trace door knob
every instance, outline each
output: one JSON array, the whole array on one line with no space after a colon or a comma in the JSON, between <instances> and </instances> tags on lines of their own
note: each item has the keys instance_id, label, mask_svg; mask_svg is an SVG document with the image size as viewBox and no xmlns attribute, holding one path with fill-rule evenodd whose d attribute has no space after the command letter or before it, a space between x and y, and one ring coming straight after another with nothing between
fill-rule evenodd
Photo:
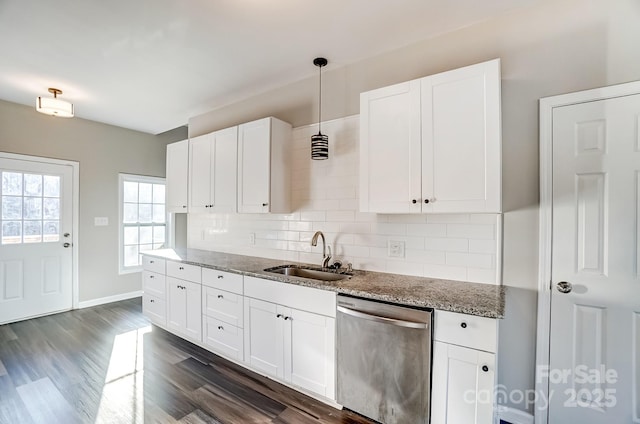
<instances>
[{"instance_id":1,"label":"door knob","mask_svg":"<svg viewBox=\"0 0 640 424\"><path fill-rule=\"evenodd\" d=\"M568 282L563 281L558 283L557 284L557 290L562 293L567 294L565 293L570 293L572 290L572 284Z\"/></svg>"},{"instance_id":2,"label":"door knob","mask_svg":"<svg viewBox=\"0 0 640 424\"><path fill-rule=\"evenodd\" d=\"M67 242L68 243L64 243L63 246L63 247L67 248L71 246L71 244Z\"/></svg>"}]
</instances>

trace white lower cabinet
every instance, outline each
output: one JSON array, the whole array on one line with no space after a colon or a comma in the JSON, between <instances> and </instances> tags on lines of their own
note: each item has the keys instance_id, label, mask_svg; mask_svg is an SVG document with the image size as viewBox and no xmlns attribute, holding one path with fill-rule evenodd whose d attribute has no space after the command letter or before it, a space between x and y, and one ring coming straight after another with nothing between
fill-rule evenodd
<instances>
[{"instance_id":1,"label":"white lower cabinet","mask_svg":"<svg viewBox=\"0 0 640 424\"><path fill-rule=\"evenodd\" d=\"M162 299L156 297L145 293L143 296L143 305L142 303L143 314L152 322L158 325L162 326L166 326L166 301Z\"/></svg>"},{"instance_id":2,"label":"white lower cabinet","mask_svg":"<svg viewBox=\"0 0 640 424\"><path fill-rule=\"evenodd\" d=\"M495 395L496 361L497 333L496 320L492 319L435 310L434 322L433 364L432 379L431 424L493 424Z\"/></svg>"},{"instance_id":3,"label":"white lower cabinet","mask_svg":"<svg viewBox=\"0 0 640 424\"><path fill-rule=\"evenodd\" d=\"M171 277L166 278L168 288L167 293L167 328L170 330L195 341L202 342L201 284L196 283Z\"/></svg>"},{"instance_id":4,"label":"white lower cabinet","mask_svg":"<svg viewBox=\"0 0 640 424\"><path fill-rule=\"evenodd\" d=\"M332 399L335 397L335 319L333 318L294 309L291 309L288 315L290 319L285 322L285 379L293 384Z\"/></svg>"},{"instance_id":5,"label":"white lower cabinet","mask_svg":"<svg viewBox=\"0 0 640 424\"><path fill-rule=\"evenodd\" d=\"M329 399L335 399L335 318L318 313L300 310L293 306L306 304L317 293L314 309L331 311L335 312L335 293L281 283L245 277L245 295L260 294L271 299L287 299L287 305L249 297L245 298L244 314L245 330L245 361L250 367Z\"/></svg>"},{"instance_id":6,"label":"white lower cabinet","mask_svg":"<svg viewBox=\"0 0 640 424\"><path fill-rule=\"evenodd\" d=\"M489 424L493 422L494 385L495 373L495 354L435 341L433 352L433 374L432 409L431 424L455 423L476 424Z\"/></svg>"},{"instance_id":7,"label":"white lower cabinet","mask_svg":"<svg viewBox=\"0 0 640 424\"><path fill-rule=\"evenodd\" d=\"M238 361L243 361L243 329L211 317L205 315L203 318L203 342L211 350L222 355Z\"/></svg>"}]
</instances>

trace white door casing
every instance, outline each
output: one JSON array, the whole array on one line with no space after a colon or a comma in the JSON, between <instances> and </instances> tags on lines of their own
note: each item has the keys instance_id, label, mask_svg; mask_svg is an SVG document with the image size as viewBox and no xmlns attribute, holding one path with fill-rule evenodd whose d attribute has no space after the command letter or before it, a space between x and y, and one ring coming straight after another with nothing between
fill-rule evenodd
<instances>
[{"instance_id":1,"label":"white door casing","mask_svg":"<svg viewBox=\"0 0 640 424\"><path fill-rule=\"evenodd\" d=\"M2 241L0 245L0 324L71 309L78 306L77 277L77 246L78 164L73 162L4 153L0 153L0 178L6 179L0 192L2 196ZM13 238L10 232L11 226L14 230L21 229ZM24 231L28 225L32 230Z\"/></svg>"},{"instance_id":2,"label":"white door casing","mask_svg":"<svg viewBox=\"0 0 640 424\"><path fill-rule=\"evenodd\" d=\"M599 422L640 422L640 286L638 264L640 248L639 220L640 208L640 83L626 84L541 100L541 171L540 282L536 388L540 399L536 409L536 423L579 422L588 424ZM557 289L560 282L570 282L572 290L563 294ZM543 406L550 397L548 412Z\"/></svg>"}]
</instances>

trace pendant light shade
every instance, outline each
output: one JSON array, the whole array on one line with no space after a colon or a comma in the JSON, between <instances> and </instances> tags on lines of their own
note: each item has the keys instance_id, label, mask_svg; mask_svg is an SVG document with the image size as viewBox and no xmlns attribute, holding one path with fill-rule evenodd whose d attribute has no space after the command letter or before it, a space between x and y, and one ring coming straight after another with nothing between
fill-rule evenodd
<instances>
[{"instance_id":1,"label":"pendant light shade","mask_svg":"<svg viewBox=\"0 0 640 424\"><path fill-rule=\"evenodd\" d=\"M74 116L74 107L72 103L62 100L57 98L57 95L62 94L62 91L56 88L50 88L47 90L55 96L53 97L37 97L36 104L36 110L41 113L54 116L70 118Z\"/></svg>"},{"instance_id":2,"label":"pendant light shade","mask_svg":"<svg viewBox=\"0 0 640 424\"><path fill-rule=\"evenodd\" d=\"M322 94L321 71L322 67L326 66L328 62L326 58L315 58L313 64L319 68L319 98L318 115L319 115L318 122L318 134L312 135L311 140L311 159L316 160L324 160L328 159L329 153L328 136L321 133L321 120Z\"/></svg>"}]
</instances>

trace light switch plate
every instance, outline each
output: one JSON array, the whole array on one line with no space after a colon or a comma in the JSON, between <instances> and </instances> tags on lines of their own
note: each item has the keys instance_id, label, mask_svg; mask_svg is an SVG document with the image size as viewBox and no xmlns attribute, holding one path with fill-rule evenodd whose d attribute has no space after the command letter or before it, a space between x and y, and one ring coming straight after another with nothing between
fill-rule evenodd
<instances>
[{"instance_id":1,"label":"light switch plate","mask_svg":"<svg viewBox=\"0 0 640 424\"><path fill-rule=\"evenodd\" d=\"M401 241L389 240L388 243L388 257L404 258L405 256L405 242Z\"/></svg>"},{"instance_id":2,"label":"light switch plate","mask_svg":"<svg viewBox=\"0 0 640 424\"><path fill-rule=\"evenodd\" d=\"M109 223L108 218L109 217L94 217L94 225L97 226L108 226Z\"/></svg>"}]
</instances>

